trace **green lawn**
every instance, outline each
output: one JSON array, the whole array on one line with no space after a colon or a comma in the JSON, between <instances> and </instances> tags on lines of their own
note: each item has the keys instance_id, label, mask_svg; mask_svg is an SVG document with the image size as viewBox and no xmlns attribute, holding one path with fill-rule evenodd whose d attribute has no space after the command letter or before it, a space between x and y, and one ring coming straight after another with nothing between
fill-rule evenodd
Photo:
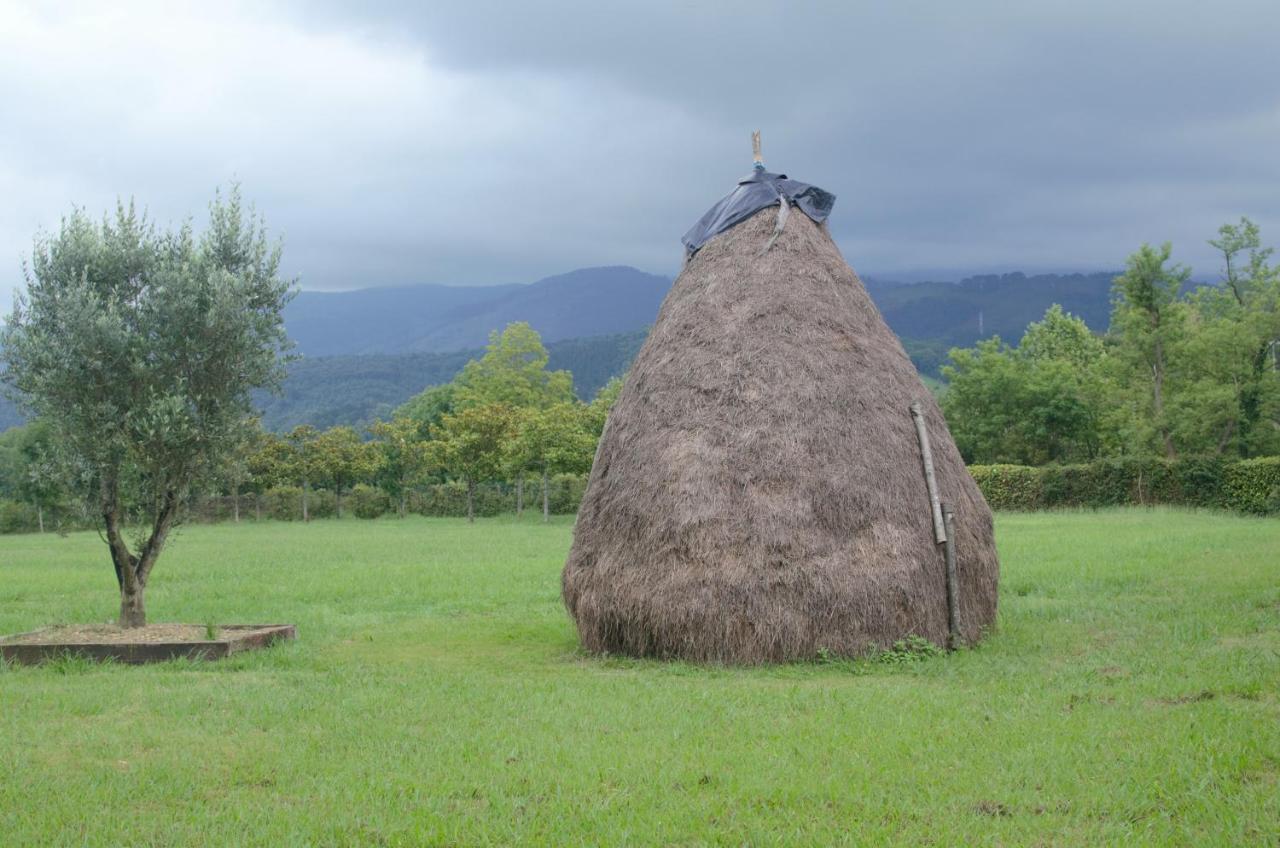
<instances>
[{"instance_id":1,"label":"green lawn","mask_svg":"<svg viewBox=\"0 0 1280 848\"><path fill-rule=\"evenodd\" d=\"M223 663L123 667L67 662L39 668L0 668L0 844L17 845L851 844L967 845L1280 845L1280 522L1201 513L1134 511L1004 516L997 521L1003 568L999 629L978 649L912 663L830 663L744 670L584 657L559 601L559 571L570 540L570 523L414 519L193 527L182 530L157 568L147 600L153 621L295 622L298 642ZM95 534L0 537L0 633L113 617L115 589L105 549Z\"/></svg>"}]
</instances>

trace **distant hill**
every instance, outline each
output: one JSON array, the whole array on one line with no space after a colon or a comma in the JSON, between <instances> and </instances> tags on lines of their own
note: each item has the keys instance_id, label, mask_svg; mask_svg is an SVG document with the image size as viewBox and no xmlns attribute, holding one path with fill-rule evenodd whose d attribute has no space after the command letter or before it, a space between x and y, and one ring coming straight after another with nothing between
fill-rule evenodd
<instances>
[{"instance_id":1,"label":"distant hill","mask_svg":"<svg viewBox=\"0 0 1280 848\"><path fill-rule=\"evenodd\" d=\"M287 306L284 314L287 331L297 346L297 352L309 357L354 354L404 352L425 329L438 327L470 309L480 309L510 293L526 287L517 285L474 287L424 285L392 288L373 288L342 292L299 292Z\"/></svg>"},{"instance_id":2,"label":"distant hill","mask_svg":"<svg viewBox=\"0 0 1280 848\"><path fill-rule=\"evenodd\" d=\"M1117 272L1060 275L1044 274L1029 276L1017 273L968 277L958 283L930 282L903 284L877 282L867 288L890 327L899 337L919 370L924 374L937 376L950 348L972 346L977 340L997 335L1011 344L1018 342L1029 323L1040 319L1048 308L1056 303L1083 320L1094 332L1103 333L1109 325L1111 284Z\"/></svg>"},{"instance_id":3,"label":"distant hill","mask_svg":"<svg viewBox=\"0 0 1280 848\"><path fill-rule=\"evenodd\" d=\"M1016 344L1029 322L1038 320L1054 302L1081 319L1096 332L1105 331L1109 323L1111 286L1116 272L1065 275L1047 274L1028 276L1016 273L968 277L958 283L932 282L898 285L876 284L869 291L886 320L901 338L917 340L932 339L951 345L970 345L976 340L996 335Z\"/></svg>"},{"instance_id":4,"label":"distant hill","mask_svg":"<svg viewBox=\"0 0 1280 848\"><path fill-rule=\"evenodd\" d=\"M490 332L518 319L530 322L543 336L554 367L573 371L578 396L588 398L611 377L624 372L638 350L671 283L667 278L621 266L583 269L525 285L483 287L415 286L334 293L302 292L286 309L286 326L305 357L291 366L282 397L258 396L266 427L282 431L302 422L324 427L340 423L364 423L383 415L426 386L450 380L466 361L481 352ZM868 291L922 373L935 378L948 350L996 334L1012 343L1055 302L1101 333L1108 325L1113 271L1090 274L984 275L951 282L897 283L877 278L867 279ZM15 407L0 398L0 430L21 422Z\"/></svg>"},{"instance_id":5,"label":"distant hill","mask_svg":"<svg viewBox=\"0 0 1280 848\"><path fill-rule=\"evenodd\" d=\"M568 339L623 333L638 330L651 324L672 280L624 266L580 269L527 284L486 287L455 287L434 285L371 289L337 293L301 292L285 310L286 328L303 355L314 356L378 353L444 352L483 347L491 331L514 321L528 321L547 343Z\"/></svg>"}]
</instances>

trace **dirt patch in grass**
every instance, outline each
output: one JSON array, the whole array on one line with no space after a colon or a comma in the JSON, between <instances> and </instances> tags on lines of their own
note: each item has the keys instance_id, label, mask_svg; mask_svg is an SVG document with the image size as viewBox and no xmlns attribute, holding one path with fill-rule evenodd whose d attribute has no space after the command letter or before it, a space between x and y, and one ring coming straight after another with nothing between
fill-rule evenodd
<instances>
[{"instance_id":1,"label":"dirt patch in grass","mask_svg":"<svg viewBox=\"0 0 1280 848\"><path fill-rule=\"evenodd\" d=\"M1012 816L1012 810L1004 804L996 801L986 800L981 800L974 807L975 812L986 816L1002 818Z\"/></svg>"},{"instance_id":2,"label":"dirt patch in grass","mask_svg":"<svg viewBox=\"0 0 1280 848\"><path fill-rule=\"evenodd\" d=\"M1158 699L1159 703L1167 705L1181 705L1202 702L1212 700L1217 696L1215 692L1206 689L1199 692L1175 697L1163 698Z\"/></svg>"}]
</instances>

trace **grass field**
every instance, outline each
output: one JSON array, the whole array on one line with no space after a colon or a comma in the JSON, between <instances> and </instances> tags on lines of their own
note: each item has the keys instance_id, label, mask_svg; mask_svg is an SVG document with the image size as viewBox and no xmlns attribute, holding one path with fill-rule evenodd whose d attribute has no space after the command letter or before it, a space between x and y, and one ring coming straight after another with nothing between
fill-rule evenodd
<instances>
[{"instance_id":1,"label":"grass field","mask_svg":"<svg viewBox=\"0 0 1280 848\"><path fill-rule=\"evenodd\" d=\"M295 622L298 642L222 663L124 667L65 662L39 668L0 668L0 842L4 845L356 845L611 844L1280 845L1280 522L1201 513L1136 511L1001 516L997 527L1003 566L999 630L977 649L910 662L838 662L743 670L588 657L580 654L558 595L559 570L570 541L571 523L408 519L186 528L157 567L147 601L153 621ZM114 582L101 541L87 534L0 537L0 633L114 616Z\"/></svg>"}]
</instances>

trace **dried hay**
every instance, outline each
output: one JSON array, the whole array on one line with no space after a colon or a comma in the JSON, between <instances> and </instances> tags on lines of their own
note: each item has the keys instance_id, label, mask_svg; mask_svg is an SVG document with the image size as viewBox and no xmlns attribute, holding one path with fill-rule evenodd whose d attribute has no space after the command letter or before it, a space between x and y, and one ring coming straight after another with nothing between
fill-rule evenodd
<instances>
[{"instance_id":1,"label":"dried hay","mask_svg":"<svg viewBox=\"0 0 1280 848\"><path fill-rule=\"evenodd\" d=\"M991 512L964 466L939 410L898 342L824 228L803 215L792 215L777 242L761 257L775 227L777 208L765 209L704 245L676 280L620 394L599 447L563 574L563 596L585 647L593 651L727 663L759 663L813 658L821 653L856 656L914 634L943 645L948 631L944 557L933 539L930 506L910 404L917 400L925 410L941 498L954 506L961 636L971 643L995 620L998 571Z\"/></svg>"}]
</instances>

